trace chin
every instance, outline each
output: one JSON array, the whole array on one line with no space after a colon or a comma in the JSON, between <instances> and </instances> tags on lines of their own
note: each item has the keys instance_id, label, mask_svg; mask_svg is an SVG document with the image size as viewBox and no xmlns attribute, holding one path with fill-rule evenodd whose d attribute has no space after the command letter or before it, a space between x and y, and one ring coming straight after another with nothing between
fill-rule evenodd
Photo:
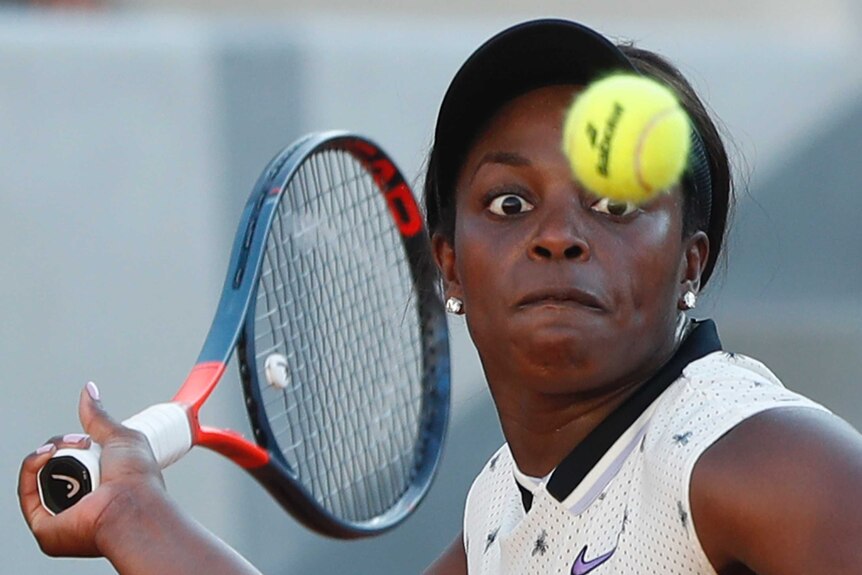
<instances>
[{"instance_id":1,"label":"chin","mask_svg":"<svg viewBox=\"0 0 862 575\"><path fill-rule=\"evenodd\" d=\"M575 351L597 340L607 340L609 318L606 314L585 308L558 306L542 306L517 315L512 327L519 336L518 340L523 339L538 342L538 345L554 348L568 348Z\"/></svg>"},{"instance_id":2,"label":"chin","mask_svg":"<svg viewBox=\"0 0 862 575\"><path fill-rule=\"evenodd\" d=\"M531 330L529 338L519 337L516 349L524 361L540 366L549 371L558 371L583 370L585 366L595 364L595 355L601 353L601 345L596 343L603 338L597 338L596 334L582 328L568 325L550 325L539 329Z\"/></svg>"}]
</instances>

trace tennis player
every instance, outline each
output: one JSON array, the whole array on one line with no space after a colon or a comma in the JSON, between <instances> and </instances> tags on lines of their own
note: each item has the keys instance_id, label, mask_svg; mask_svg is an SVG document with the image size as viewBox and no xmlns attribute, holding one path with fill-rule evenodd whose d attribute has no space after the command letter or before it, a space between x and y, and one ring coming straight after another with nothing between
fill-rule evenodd
<instances>
[{"instance_id":1,"label":"tennis player","mask_svg":"<svg viewBox=\"0 0 862 575\"><path fill-rule=\"evenodd\" d=\"M670 63L651 52L613 43L586 27L567 21L532 21L501 32L478 49L457 73L442 103L426 178L427 218L450 312L463 315L480 355L507 442L479 472L466 500L463 530L428 573L687 574L859 574L862 570L862 439L854 429L821 406L784 388L767 368L753 359L723 349L714 322L689 320L687 314L714 271L721 249L733 193L728 159L712 119L690 85ZM22 510L43 550L51 555L105 555L121 573L256 573L253 567L184 514L169 498L145 442L103 413L94 386L82 392L81 417L86 431L104 446L102 487L71 510L52 518L40 510L34 473L64 439L57 438L24 460L19 487ZM675 89L698 134L683 183L644 206L595 198L575 184L560 148L563 113L584 85L598 76L619 70L649 75Z\"/></svg>"}]
</instances>

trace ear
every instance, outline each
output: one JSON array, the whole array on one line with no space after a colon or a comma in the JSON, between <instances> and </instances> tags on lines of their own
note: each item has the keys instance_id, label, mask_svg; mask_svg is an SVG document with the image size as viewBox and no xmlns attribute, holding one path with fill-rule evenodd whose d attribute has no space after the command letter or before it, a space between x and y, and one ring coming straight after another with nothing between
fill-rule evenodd
<instances>
[{"instance_id":1,"label":"ear","mask_svg":"<svg viewBox=\"0 0 862 575\"><path fill-rule=\"evenodd\" d=\"M432 248L436 264L442 276L444 286L444 297L455 297L463 300L463 294L456 270L456 265L457 261L454 247L450 241L441 234L435 233L432 238Z\"/></svg>"},{"instance_id":2,"label":"ear","mask_svg":"<svg viewBox=\"0 0 862 575\"><path fill-rule=\"evenodd\" d=\"M706 265L709 253L709 239L705 232L699 230L685 239L685 248L681 265L677 299L678 303L678 309L683 310L687 309L683 302L683 298L688 291L698 295L701 285L701 278Z\"/></svg>"}]
</instances>

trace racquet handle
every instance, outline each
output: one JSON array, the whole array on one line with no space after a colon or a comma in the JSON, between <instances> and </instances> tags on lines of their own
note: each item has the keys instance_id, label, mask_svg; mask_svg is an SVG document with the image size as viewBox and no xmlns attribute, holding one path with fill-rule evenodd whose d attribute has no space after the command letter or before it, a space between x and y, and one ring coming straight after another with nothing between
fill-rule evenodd
<instances>
[{"instance_id":1,"label":"racquet handle","mask_svg":"<svg viewBox=\"0 0 862 575\"><path fill-rule=\"evenodd\" d=\"M100 462L101 446L93 442L89 449L64 448L57 451L38 473L39 494L43 505L51 514L56 514L74 505L83 497L97 488L100 482ZM179 460L192 447L192 430L187 409L180 404L171 402L152 406L122 422L123 426L142 432L147 439L157 462L162 469Z\"/></svg>"}]
</instances>

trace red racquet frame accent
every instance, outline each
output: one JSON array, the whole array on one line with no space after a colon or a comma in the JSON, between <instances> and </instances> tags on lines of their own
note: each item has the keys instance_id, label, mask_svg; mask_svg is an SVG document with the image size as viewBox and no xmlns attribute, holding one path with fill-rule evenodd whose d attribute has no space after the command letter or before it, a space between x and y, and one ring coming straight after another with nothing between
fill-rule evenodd
<instances>
[{"instance_id":1,"label":"red racquet frame accent","mask_svg":"<svg viewBox=\"0 0 862 575\"><path fill-rule=\"evenodd\" d=\"M195 365L187 378L172 400L186 407L192 431L192 444L206 447L230 459L243 468L251 469L267 465L271 456L266 450L247 440L238 432L200 425L199 410L214 389L226 369L226 363L217 361L209 361Z\"/></svg>"},{"instance_id":2,"label":"red racquet frame accent","mask_svg":"<svg viewBox=\"0 0 862 575\"><path fill-rule=\"evenodd\" d=\"M396 166L376 147L369 142L356 140L351 142L352 148L363 156L362 160L367 166L379 188L383 191L390 212L401 234L408 239L422 232L424 225L424 221L411 191Z\"/></svg>"},{"instance_id":3,"label":"red racquet frame accent","mask_svg":"<svg viewBox=\"0 0 862 575\"><path fill-rule=\"evenodd\" d=\"M195 414L210 395L226 369L226 363L217 361L197 363L192 369L187 378L175 395L172 401L188 405Z\"/></svg>"},{"instance_id":4,"label":"red racquet frame accent","mask_svg":"<svg viewBox=\"0 0 862 575\"><path fill-rule=\"evenodd\" d=\"M270 460L269 452L255 444L250 442L237 432L204 426L200 426L196 434L195 442L199 445L206 447L230 459L238 465L246 469L260 468L268 464Z\"/></svg>"}]
</instances>

